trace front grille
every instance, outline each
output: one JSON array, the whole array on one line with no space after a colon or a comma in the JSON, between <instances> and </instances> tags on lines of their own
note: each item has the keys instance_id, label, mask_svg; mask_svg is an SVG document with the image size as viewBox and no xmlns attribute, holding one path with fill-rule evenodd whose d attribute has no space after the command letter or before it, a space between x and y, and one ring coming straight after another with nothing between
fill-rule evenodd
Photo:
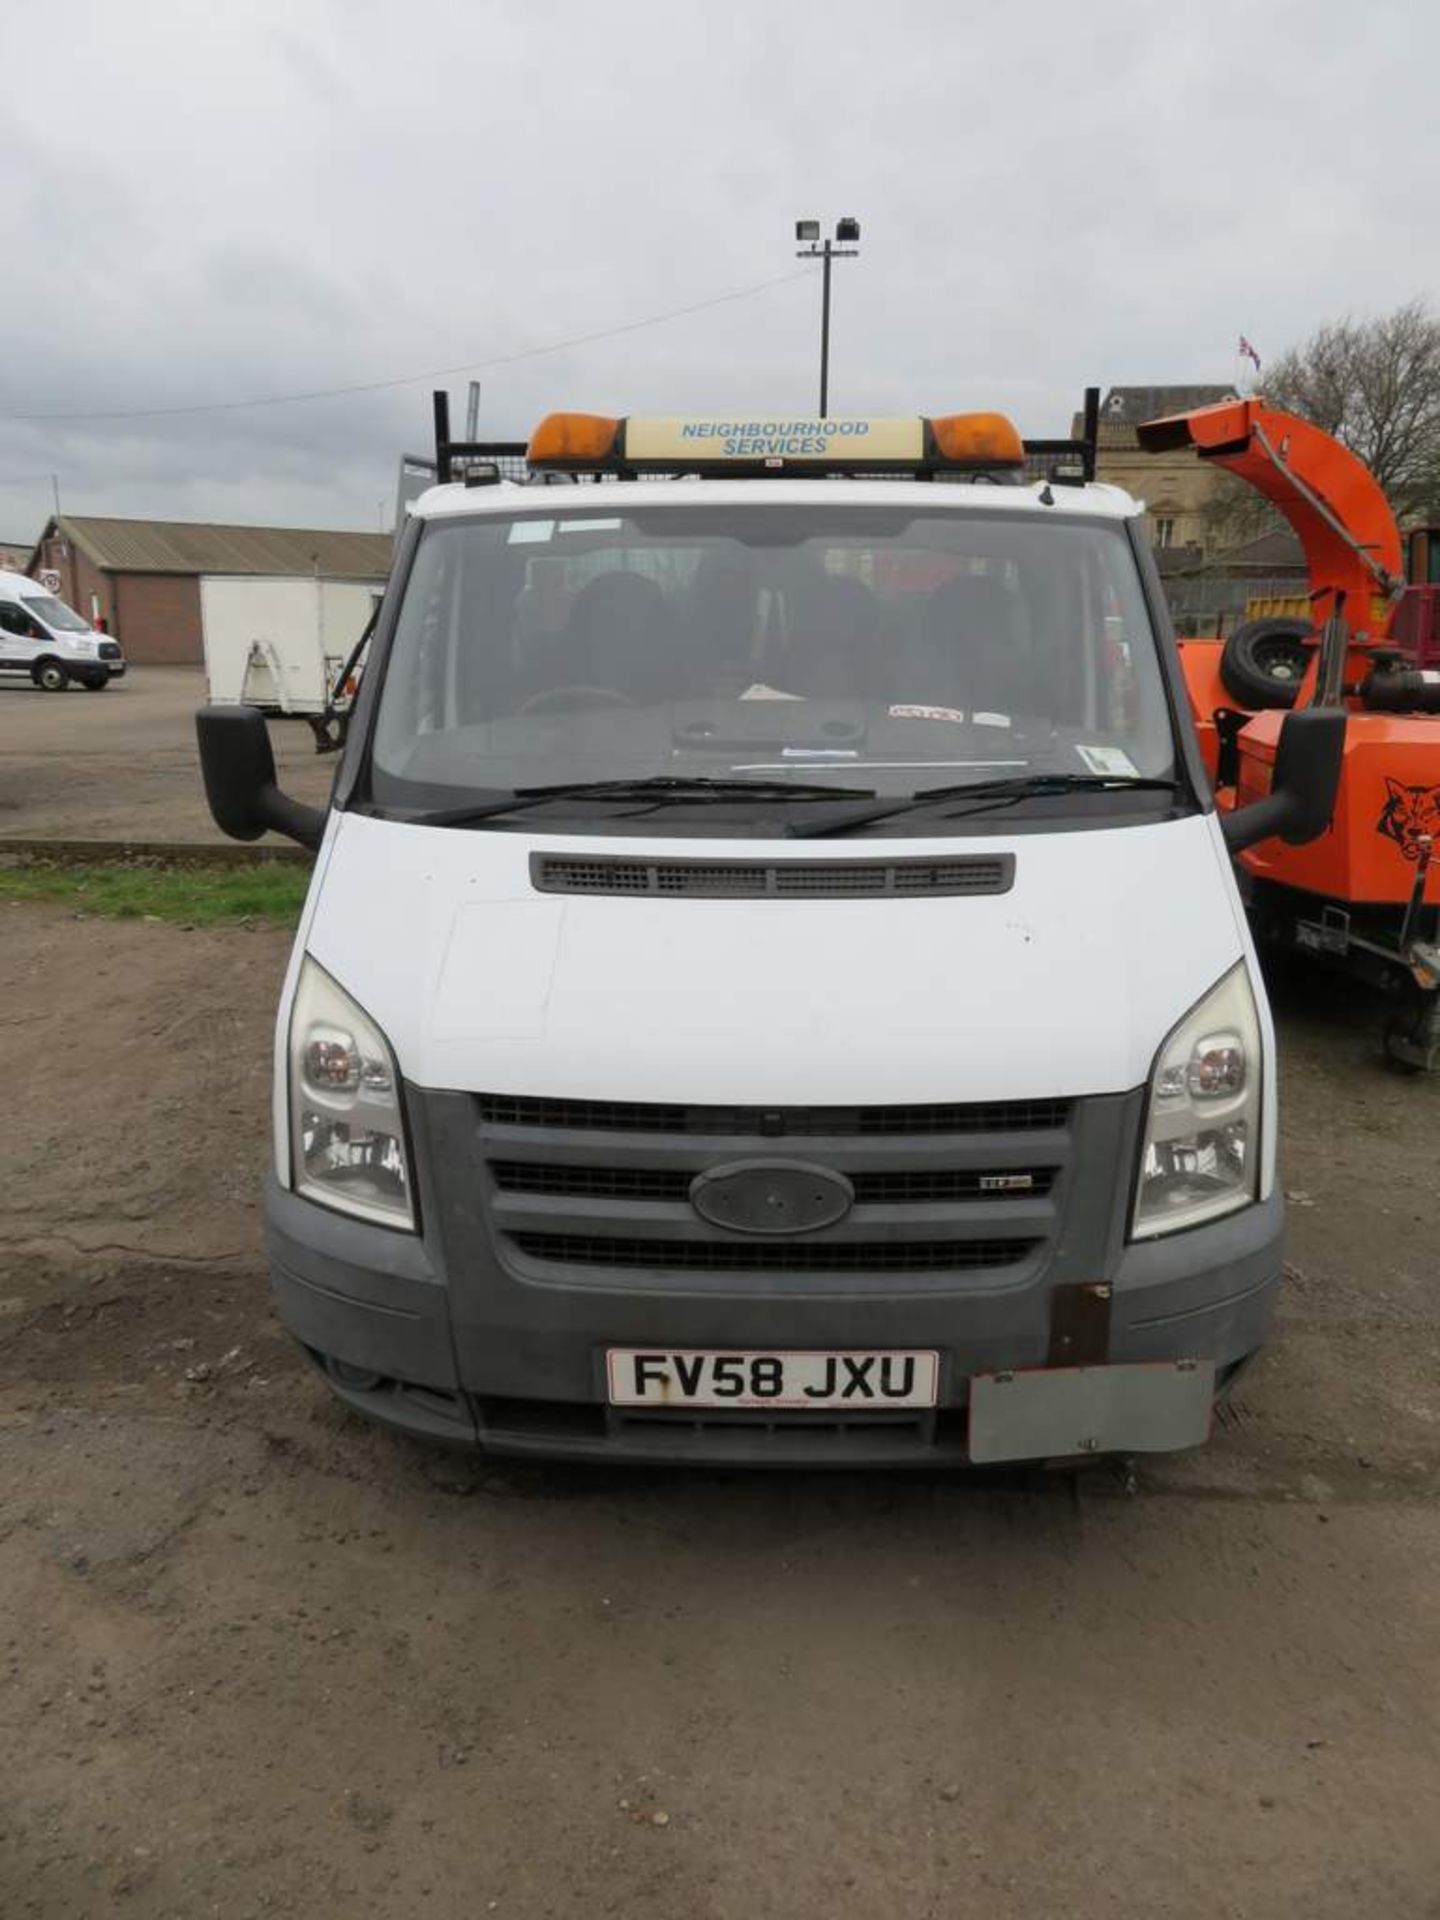
<instances>
[{"instance_id":1,"label":"front grille","mask_svg":"<svg viewBox=\"0 0 1440 1920\"><path fill-rule=\"evenodd\" d=\"M497 1186L506 1193L661 1202L686 1202L696 1173L685 1167L617 1167L604 1165L495 1161L491 1169ZM941 1168L870 1172L842 1169L852 1181L855 1204L910 1204L979 1199L1003 1201L1019 1193L1042 1195L1049 1193L1055 1173L1052 1167L985 1169Z\"/></svg>"},{"instance_id":2,"label":"front grille","mask_svg":"<svg viewBox=\"0 0 1440 1920\"><path fill-rule=\"evenodd\" d=\"M490 1126L576 1131L610 1131L667 1135L756 1136L762 1144L789 1137L844 1137L1002 1133L1059 1129L1067 1124L1071 1103L1057 1099L973 1103L882 1106L772 1108L574 1100L481 1094L478 1105L482 1122Z\"/></svg>"},{"instance_id":3,"label":"front grille","mask_svg":"<svg viewBox=\"0 0 1440 1920\"><path fill-rule=\"evenodd\" d=\"M788 1273L858 1272L944 1272L1013 1265L1026 1257L1036 1242L1026 1239L946 1241L822 1242L768 1242L764 1244L520 1232L511 1236L518 1251L531 1258L552 1263L683 1272L706 1271Z\"/></svg>"},{"instance_id":4,"label":"front grille","mask_svg":"<svg viewBox=\"0 0 1440 1920\"><path fill-rule=\"evenodd\" d=\"M1063 1100L776 1108L573 1100L490 1094L475 1099L477 1145L484 1166L483 1203L501 1256L551 1269L534 1280L599 1285L626 1269L640 1288L682 1287L723 1292L728 1276L765 1275L797 1292L812 1284L863 1293L866 1276L910 1275L915 1289L981 1284L988 1269L1000 1286L1057 1237L1065 1170L1073 1148L1071 1103ZM766 1159L805 1163L848 1179L853 1201L841 1218L795 1233L749 1233L700 1214L689 1199L697 1176Z\"/></svg>"},{"instance_id":5,"label":"front grille","mask_svg":"<svg viewBox=\"0 0 1440 1920\"><path fill-rule=\"evenodd\" d=\"M990 895L1006 893L1013 886L1015 861L1011 855L908 859L892 861L848 861L747 863L634 859L610 856L559 856L534 853L531 858L532 885L540 892L677 897L833 898L890 895Z\"/></svg>"},{"instance_id":6,"label":"front grille","mask_svg":"<svg viewBox=\"0 0 1440 1920\"><path fill-rule=\"evenodd\" d=\"M100 658L110 660L119 659L121 655L121 649L118 643L101 641L98 646L98 654Z\"/></svg>"}]
</instances>

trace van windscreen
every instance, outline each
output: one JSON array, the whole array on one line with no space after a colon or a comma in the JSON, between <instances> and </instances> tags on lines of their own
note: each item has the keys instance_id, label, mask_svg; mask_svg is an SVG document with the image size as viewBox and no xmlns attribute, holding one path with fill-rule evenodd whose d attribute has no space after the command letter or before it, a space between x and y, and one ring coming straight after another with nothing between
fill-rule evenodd
<instances>
[{"instance_id":1,"label":"van windscreen","mask_svg":"<svg viewBox=\"0 0 1440 1920\"><path fill-rule=\"evenodd\" d=\"M90 624L71 608L54 596L38 594L23 596L23 605L32 616L41 621L53 631L62 632L91 632Z\"/></svg>"},{"instance_id":2,"label":"van windscreen","mask_svg":"<svg viewBox=\"0 0 1440 1920\"><path fill-rule=\"evenodd\" d=\"M1013 772L1164 778L1174 773L1174 742L1153 633L1132 550L1117 522L1029 510L861 507L837 502L834 508L784 504L545 512L431 522L424 531L404 592L371 740L370 791L384 807L436 809L472 796L566 782L657 778L824 779L886 795Z\"/></svg>"}]
</instances>

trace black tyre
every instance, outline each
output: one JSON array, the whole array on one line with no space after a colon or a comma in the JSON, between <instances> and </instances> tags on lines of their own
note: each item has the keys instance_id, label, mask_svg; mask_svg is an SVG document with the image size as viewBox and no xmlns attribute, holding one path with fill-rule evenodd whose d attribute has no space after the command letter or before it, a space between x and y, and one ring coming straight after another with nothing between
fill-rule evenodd
<instances>
[{"instance_id":1,"label":"black tyre","mask_svg":"<svg viewBox=\"0 0 1440 1920\"><path fill-rule=\"evenodd\" d=\"M1387 1022L1384 1039L1386 1053L1391 1063L1407 1072L1420 1073L1440 1071L1440 990L1424 990L1407 982Z\"/></svg>"},{"instance_id":2,"label":"black tyre","mask_svg":"<svg viewBox=\"0 0 1440 1920\"><path fill-rule=\"evenodd\" d=\"M47 692L58 692L66 690L69 680L69 675L61 662L52 658L46 658L36 662L32 670L32 678L36 686Z\"/></svg>"},{"instance_id":3,"label":"black tyre","mask_svg":"<svg viewBox=\"0 0 1440 1920\"><path fill-rule=\"evenodd\" d=\"M86 691L97 691L105 689L109 683L109 675L98 677L87 677L80 683Z\"/></svg>"},{"instance_id":4,"label":"black tyre","mask_svg":"<svg viewBox=\"0 0 1440 1920\"><path fill-rule=\"evenodd\" d=\"M1221 654L1220 675L1227 692L1241 705L1253 710L1289 708L1293 705L1316 644L1312 626L1302 618L1272 617L1245 622L1228 637Z\"/></svg>"}]
</instances>

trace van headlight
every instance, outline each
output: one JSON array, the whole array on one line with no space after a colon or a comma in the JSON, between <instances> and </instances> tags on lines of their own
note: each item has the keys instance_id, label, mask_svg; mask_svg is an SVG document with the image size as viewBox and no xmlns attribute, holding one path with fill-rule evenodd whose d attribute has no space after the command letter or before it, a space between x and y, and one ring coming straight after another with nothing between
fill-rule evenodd
<instances>
[{"instance_id":1,"label":"van headlight","mask_svg":"<svg viewBox=\"0 0 1440 1920\"><path fill-rule=\"evenodd\" d=\"M387 1225L414 1229L414 1212L397 1071L392 1050L374 1023L322 968L307 956L303 961L291 1014L289 1037L290 1158L294 1190L328 1207Z\"/></svg>"},{"instance_id":2,"label":"van headlight","mask_svg":"<svg viewBox=\"0 0 1440 1920\"><path fill-rule=\"evenodd\" d=\"M1225 976L1177 1025L1160 1050L1151 1079L1132 1232L1134 1238L1155 1237L1224 1215L1253 1202L1258 1196L1262 1068L1259 1023L1247 969L1243 961Z\"/></svg>"}]
</instances>

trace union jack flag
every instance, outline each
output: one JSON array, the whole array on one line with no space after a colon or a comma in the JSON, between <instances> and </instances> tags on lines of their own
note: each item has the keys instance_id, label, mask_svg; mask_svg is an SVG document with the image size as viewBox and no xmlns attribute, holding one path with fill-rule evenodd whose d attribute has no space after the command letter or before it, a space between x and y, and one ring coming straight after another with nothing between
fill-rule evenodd
<instances>
[{"instance_id":1,"label":"union jack flag","mask_svg":"<svg viewBox=\"0 0 1440 1920\"><path fill-rule=\"evenodd\" d=\"M1238 353L1253 362L1257 375L1261 370L1261 359L1256 350L1246 337L1242 334L1239 338L1238 347Z\"/></svg>"}]
</instances>

